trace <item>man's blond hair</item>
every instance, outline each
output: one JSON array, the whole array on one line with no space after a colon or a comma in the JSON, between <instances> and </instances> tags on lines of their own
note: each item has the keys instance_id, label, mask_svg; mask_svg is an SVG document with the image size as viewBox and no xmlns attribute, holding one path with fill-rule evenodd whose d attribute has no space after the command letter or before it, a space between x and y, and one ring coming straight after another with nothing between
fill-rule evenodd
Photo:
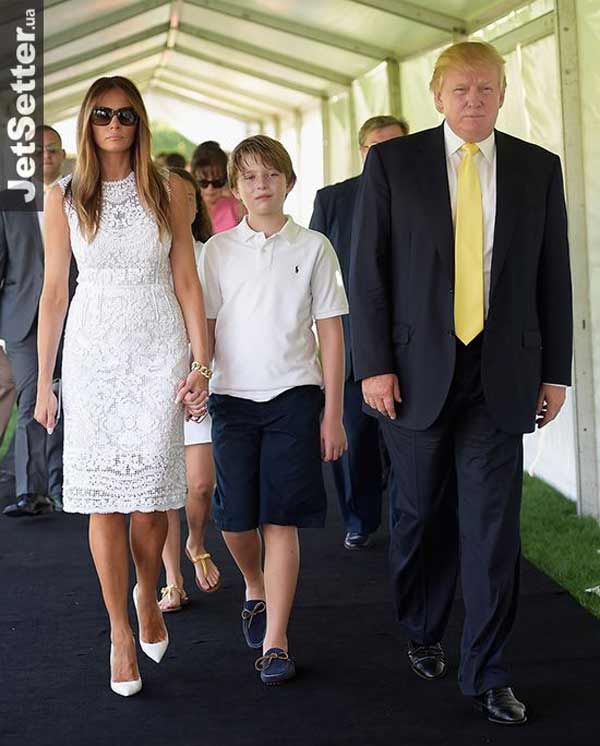
<instances>
[{"instance_id":1,"label":"man's blond hair","mask_svg":"<svg viewBox=\"0 0 600 746\"><path fill-rule=\"evenodd\" d=\"M443 51L436 62L430 84L430 90L434 93L438 93L442 86L445 73L451 70L472 70L483 65L496 67L498 71L501 90L506 88L506 80L504 67L505 61L499 53L491 44L484 42L467 41L454 44Z\"/></svg>"},{"instance_id":2,"label":"man's blond hair","mask_svg":"<svg viewBox=\"0 0 600 746\"><path fill-rule=\"evenodd\" d=\"M243 140L235 147L229 157L227 170L229 186L236 189L238 179L245 166L246 161L253 158L268 168L273 168L284 175L288 186L293 186L296 180L296 175L294 171L291 159L287 151L280 142L265 135L254 135Z\"/></svg>"}]
</instances>

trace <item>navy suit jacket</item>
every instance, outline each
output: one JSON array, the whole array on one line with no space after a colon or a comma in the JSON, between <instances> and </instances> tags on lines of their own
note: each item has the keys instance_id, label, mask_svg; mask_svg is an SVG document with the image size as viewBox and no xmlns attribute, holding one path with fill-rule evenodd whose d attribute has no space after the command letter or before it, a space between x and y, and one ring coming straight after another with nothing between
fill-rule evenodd
<instances>
[{"instance_id":1,"label":"navy suit jacket","mask_svg":"<svg viewBox=\"0 0 600 746\"><path fill-rule=\"evenodd\" d=\"M396 424L419 431L433 425L446 401L454 373L456 346L454 331L454 239L442 126L372 146L368 154L357 197L352 237L350 296L354 373L357 380L384 373L397 373L403 401L397 408ZM490 305L483 338L481 379L487 406L498 429L513 434L533 431L540 383L571 384L572 332L572 299L566 214L560 158L541 148L496 130L497 199L491 275Z\"/></svg>"},{"instance_id":2,"label":"navy suit jacket","mask_svg":"<svg viewBox=\"0 0 600 746\"><path fill-rule=\"evenodd\" d=\"M358 192L359 177L353 177L337 184L325 187L318 191L315 198L314 208L309 227L322 233L330 240L339 259L345 289L349 288L351 238L352 226L356 196ZM345 369L346 379L350 378L353 374L350 321L350 316L345 314L342 318L344 332L345 352Z\"/></svg>"}]
</instances>

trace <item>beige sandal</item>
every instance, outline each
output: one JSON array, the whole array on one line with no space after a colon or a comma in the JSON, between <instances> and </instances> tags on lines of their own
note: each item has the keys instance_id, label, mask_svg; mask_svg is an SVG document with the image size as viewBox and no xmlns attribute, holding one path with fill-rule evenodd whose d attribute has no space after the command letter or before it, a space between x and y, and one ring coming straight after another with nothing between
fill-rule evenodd
<instances>
[{"instance_id":1,"label":"beige sandal","mask_svg":"<svg viewBox=\"0 0 600 746\"><path fill-rule=\"evenodd\" d=\"M205 578L208 583L208 569L206 561L211 558L211 553L206 553L193 557L186 546L185 551L186 555L190 561L194 564L194 568L199 562L200 564ZM216 585L212 586L207 589L201 585L196 574L194 574L196 584L199 589L200 590L206 593L212 593L220 589L221 583L220 577Z\"/></svg>"},{"instance_id":2,"label":"beige sandal","mask_svg":"<svg viewBox=\"0 0 600 746\"><path fill-rule=\"evenodd\" d=\"M159 607L165 598L169 600L177 593L179 596L179 603L165 608L160 607L163 613L167 613L179 611L186 605L189 603L189 598L184 589L174 584L170 584L161 589L161 598L159 602Z\"/></svg>"}]
</instances>

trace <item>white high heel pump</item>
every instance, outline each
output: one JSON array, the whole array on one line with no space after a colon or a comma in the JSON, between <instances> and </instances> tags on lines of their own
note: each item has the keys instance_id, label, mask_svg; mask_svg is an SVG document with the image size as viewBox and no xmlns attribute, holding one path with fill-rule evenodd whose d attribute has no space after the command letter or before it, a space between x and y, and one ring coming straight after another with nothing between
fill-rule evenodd
<instances>
[{"instance_id":1,"label":"white high heel pump","mask_svg":"<svg viewBox=\"0 0 600 746\"><path fill-rule=\"evenodd\" d=\"M161 661L169 645L169 636L165 626L166 638L155 643L145 642L139 634L139 641L143 652L150 658L157 663ZM135 608L138 615L138 625L139 623L139 616L137 600L137 583L133 590L133 599Z\"/></svg>"},{"instance_id":2,"label":"white high heel pump","mask_svg":"<svg viewBox=\"0 0 600 746\"><path fill-rule=\"evenodd\" d=\"M111 676L110 686L113 692L121 696L128 697L137 694L142 688L142 680L138 675L138 679L120 682L113 681ZM112 664L114 648L111 642L110 659L111 671L112 669Z\"/></svg>"}]
</instances>

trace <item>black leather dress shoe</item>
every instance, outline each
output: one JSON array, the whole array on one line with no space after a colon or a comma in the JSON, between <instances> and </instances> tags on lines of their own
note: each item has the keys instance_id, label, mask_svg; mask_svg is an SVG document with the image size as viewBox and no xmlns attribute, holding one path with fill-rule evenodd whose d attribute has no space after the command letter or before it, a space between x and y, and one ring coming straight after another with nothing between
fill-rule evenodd
<instances>
[{"instance_id":1,"label":"black leather dress shoe","mask_svg":"<svg viewBox=\"0 0 600 746\"><path fill-rule=\"evenodd\" d=\"M482 694L474 697L476 707L485 714L490 722L505 725L520 725L527 722L526 708L524 704L516 699L512 690L510 687L502 687L488 689Z\"/></svg>"},{"instance_id":2,"label":"black leather dress shoe","mask_svg":"<svg viewBox=\"0 0 600 746\"><path fill-rule=\"evenodd\" d=\"M345 537L344 542L344 547L349 550L363 550L371 545L371 534L361 534L353 532L348 532Z\"/></svg>"},{"instance_id":3,"label":"black leather dress shoe","mask_svg":"<svg viewBox=\"0 0 600 746\"><path fill-rule=\"evenodd\" d=\"M409 641L408 646L408 656L413 671L422 678L427 680L431 680L443 677L447 671L445 655L442 647L440 643L429 645L422 645L414 641Z\"/></svg>"},{"instance_id":4,"label":"black leather dress shoe","mask_svg":"<svg viewBox=\"0 0 600 746\"><path fill-rule=\"evenodd\" d=\"M3 510L3 514L8 517L36 516L54 511L54 504L48 497L41 495L26 495L13 504L9 505Z\"/></svg>"},{"instance_id":5,"label":"black leather dress shoe","mask_svg":"<svg viewBox=\"0 0 600 746\"><path fill-rule=\"evenodd\" d=\"M50 496L50 500L52 501L53 505L54 512L63 512L63 506L62 497L60 496Z\"/></svg>"}]
</instances>

